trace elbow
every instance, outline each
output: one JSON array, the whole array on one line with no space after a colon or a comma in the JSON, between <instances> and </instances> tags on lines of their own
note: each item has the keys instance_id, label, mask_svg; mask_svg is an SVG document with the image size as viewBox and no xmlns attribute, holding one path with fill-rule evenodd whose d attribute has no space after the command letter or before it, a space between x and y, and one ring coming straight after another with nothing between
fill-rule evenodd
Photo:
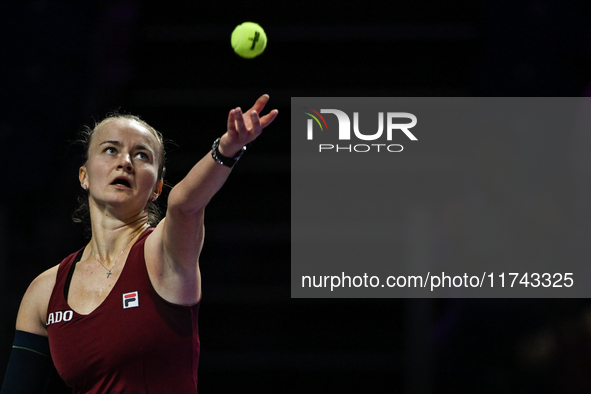
<instances>
[{"instance_id":1,"label":"elbow","mask_svg":"<svg viewBox=\"0 0 591 394\"><path fill-rule=\"evenodd\" d=\"M181 192L183 191L176 187L171 190L168 198L167 211L167 216L171 215L184 218L197 217L203 215L204 209L207 203L195 198L190 198L188 194Z\"/></svg>"}]
</instances>

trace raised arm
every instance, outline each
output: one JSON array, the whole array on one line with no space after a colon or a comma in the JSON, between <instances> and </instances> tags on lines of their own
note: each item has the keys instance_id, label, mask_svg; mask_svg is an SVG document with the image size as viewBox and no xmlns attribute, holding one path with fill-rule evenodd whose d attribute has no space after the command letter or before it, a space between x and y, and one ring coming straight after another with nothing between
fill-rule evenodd
<instances>
[{"instance_id":1,"label":"raised arm","mask_svg":"<svg viewBox=\"0 0 591 394\"><path fill-rule=\"evenodd\" d=\"M205 206L222 186L232 169L217 162L210 152L191 169L185 178L172 189L169 195L166 216L146 242L146 260L152 282L160 295L170 302L188 305L193 304L200 299L201 290L198 258L202 247L204 234L203 218ZM276 117L278 113L276 109L264 116L259 116L269 99L268 95L263 95L256 102L253 107L243 114L240 108L231 110L228 117L227 130L219 142L219 153L225 157L232 158L247 144L255 140L261 133Z\"/></svg>"}]
</instances>

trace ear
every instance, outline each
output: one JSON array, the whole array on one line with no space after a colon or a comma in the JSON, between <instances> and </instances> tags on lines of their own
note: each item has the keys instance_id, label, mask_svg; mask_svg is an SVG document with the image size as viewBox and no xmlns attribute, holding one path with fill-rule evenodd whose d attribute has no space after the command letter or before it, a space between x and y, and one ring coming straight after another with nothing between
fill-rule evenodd
<instances>
[{"instance_id":1,"label":"ear","mask_svg":"<svg viewBox=\"0 0 591 394\"><path fill-rule=\"evenodd\" d=\"M81 187L86 190L88 189L88 183L86 167L85 166L81 166L79 169L79 179Z\"/></svg>"},{"instance_id":2,"label":"ear","mask_svg":"<svg viewBox=\"0 0 591 394\"><path fill-rule=\"evenodd\" d=\"M159 180L156 185L152 195L152 201L155 201L162 192L163 182L162 180Z\"/></svg>"}]
</instances>

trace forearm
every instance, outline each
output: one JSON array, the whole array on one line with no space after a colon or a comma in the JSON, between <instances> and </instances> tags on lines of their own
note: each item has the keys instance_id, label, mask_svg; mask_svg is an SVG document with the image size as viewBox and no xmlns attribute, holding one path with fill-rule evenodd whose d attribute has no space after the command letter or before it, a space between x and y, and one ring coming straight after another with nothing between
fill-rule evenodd
<instances>
[{"instance_id":1,"label":"forearm","mask_svg":"<svg viewBox=\"0 0 591 394\"><path fill-rule=\"evenodd\" d=\"M168 200L168 209L173 212L177 211L186 215L190 215L202 211L211 199L223 185L231 172L231 168L225 166L220 164L214 160L210 151L191 169L184 179L180 182L171 190Z\"/></svg>"}]
</instances>

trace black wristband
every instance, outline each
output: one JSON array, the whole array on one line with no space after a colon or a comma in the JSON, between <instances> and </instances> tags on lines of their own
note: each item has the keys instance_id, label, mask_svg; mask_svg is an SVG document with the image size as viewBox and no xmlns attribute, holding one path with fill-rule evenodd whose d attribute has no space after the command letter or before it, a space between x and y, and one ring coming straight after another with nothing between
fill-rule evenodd
<instances>
[{"instance_id":1,"label":"black wristband","mask_svg":"<svg viewBox=\"0 0 591 394\"><path fill-rule=\"evenodd\" d=\"M220 138L219 138L214 141L212 148L212 156L214 160L218 163L230 168L232 168L234 165L240 158L244 152L247 148L247 145L243 146L237 154L230 158L223 155L219 152L219 148Z\"/></svg>"}]
</instances>

